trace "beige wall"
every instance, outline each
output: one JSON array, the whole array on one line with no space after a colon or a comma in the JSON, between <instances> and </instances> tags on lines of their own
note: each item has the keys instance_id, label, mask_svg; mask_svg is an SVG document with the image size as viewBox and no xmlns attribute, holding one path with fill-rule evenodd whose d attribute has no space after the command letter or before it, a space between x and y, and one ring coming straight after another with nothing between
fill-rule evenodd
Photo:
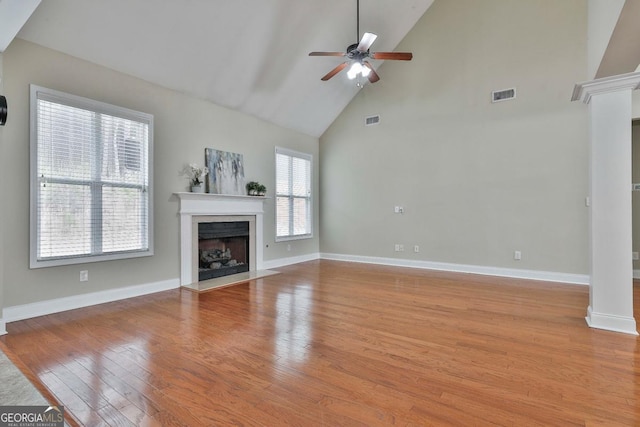
<instances>
[{"instance_id":1,"label":"beige wall","mask_svg":"<svg viewBox=\"0 0 640 427\"><path fill-rule=\"evenodd\" d=\"M367 85L321 138L321 252L567 273L588 274L588 233L585 197L588 191L587 106L569 101L575 83L587 79L586 37L587 29L587 7L583 0L520 2L505 0L437 0L396 50L414 52L413 62L385 62L379 70L382 80L374 85ZM495 104L490 103L490 91L517 87L517 99ZM381 114L378 126L363 127L364 116ZM393 252L395 242L405 245L404 253ZM394 205L403 205L404 215L393 214ZM522 261L514 261L514 250L522 251ZM420 253L413 253L413 245L420 245Z\"/></svg>"},{"instance_id":2,"label":"beige wall","mask_svg":"<svg viewBox=\"0 0 640 427\"><path fill-rule=\"evenodd\" d=\"M5 225L4 216L4 211L3 207L0 207L0 333L4 333L3 307L4 309L4 282L3 245L3 230ZM4 147L4 127L0 126L0 159L5 158ZM4 95L3 84L3 53L0 52L0 94ZM3 175L0 182L0 200L4 200L4 187L1 182L6 179ZM4 206L3 202L0 206Z\"/></svg>"},{"instance_id":3,"label":"beige wall","mask_svg":"<svg viewBox=\"0 0 640 427\"><path fill-rule=\"evenodd\" d=\"M635 122L632 127L632 183L640 183L640 122ZM632 219L633 237L632 241L633 251L640 251L640 191L632 191ZM632 94L632 117L636 120L640 118L640 90L635 90ZM633 261L633 266L634 270L640 270L640 261Z\"/></svg>"},{"instance_id":4,"label":"beige wall","mask_svg":"<svg viewBox=\"0 0 640 427\"><path fill-rule=\"evenodd\" d=\"M5 129L0 171L6 196L3 201L4 224L9 224L4 233L4 264L11 267L4 270L5 307L127 286L171 280L179 278L179 233L177 211L178 205L172 193L187 190L187 181L177 174L185 162L203 163L205 146L244 154L246 179L262 181L268 188L268 196L274 196L274 149L276 145L311 153L315 157L317 182L318 140L262 121L131 77L30 43L16 38L4 53L5 91L11 101L11 119ZM30 83L153 114L155 121L154 137L155 215L155 256L128 260L29 270L29 87ZM314 239L291 242L292 252L287 252L285 243L274 244L274 199L269 199L265 204L265 260L319 252L317 232ZM79 283L79 270L89 269L89 283Z\"/></svg>"},{"instance_id":5,"label":"beige wall","mask_svg":"<svg viewBox=\"0 0 640 427\"><path fill-rule=\"evenodd\" d=\"M636 90L632 92L632 116L635 120L636 119L640 118L640 90Z\"/></svg>"},{"instance_id":6,"label":"beige wall","mask_svg":"<svg viewBox=\"0 0 640 427\"><path fill-rule=\"evenodd\" d=\"M632 183L640 183L640 122L635 122L632 127ZM632 216L633 238L633 251L640 251L640 191L632 191ZM633 266L634 270L640 270L640 261L634 261Z\"/></svg>"}]
</instances>

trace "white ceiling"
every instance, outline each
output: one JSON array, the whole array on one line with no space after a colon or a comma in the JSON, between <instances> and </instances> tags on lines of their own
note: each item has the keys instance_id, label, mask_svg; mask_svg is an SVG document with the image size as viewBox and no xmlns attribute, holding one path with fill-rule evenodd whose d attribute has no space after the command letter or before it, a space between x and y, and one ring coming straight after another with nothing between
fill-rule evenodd
<instances>
[{"instance_id":1,"label":"white ceiling","mask_svg":"<svg viewBox=\"0 0 640 427\"><path fill-rule=\"evenodd\" d=\"M640 27L638 24L638 18L640 15L640 0L626 0L610 39L608 45L598 69L596 76L598 78L633 72L640 68Z\"/></svg>"},{"instance_id":2,"label":"white ceiling","mask_svg":"<svg viewBox=\"0 0 640 427\"><path fill-rule=\"evenodd\" d=\"M308 57L310 51L344 51L348 45L356 42L356 0L187 0L177 1L155 0L46 0L41 3L20 31L18 37L199 98L258 117L272 123L318 137L324 132L358 91L353 81L348 80L344 72L327 82L320 81L321 77L344 60L339 57ZM434 0L360 0L360 33L367 31L379 35L371 51L392 51L430 6ZM379 73L384 83L384 66ZM377 69L382 61L372 61Z\"/></svg>"},{"instance_id":3,"label":"white ceiling","mask_svg":"<svg viewBox=\"0 0 640 427\"><path fill-rule=\"evenodd\" d=\"M4 52L25 22L37 7L41 0L0 0L0 53Z\"/></svg>"}]
</instances>

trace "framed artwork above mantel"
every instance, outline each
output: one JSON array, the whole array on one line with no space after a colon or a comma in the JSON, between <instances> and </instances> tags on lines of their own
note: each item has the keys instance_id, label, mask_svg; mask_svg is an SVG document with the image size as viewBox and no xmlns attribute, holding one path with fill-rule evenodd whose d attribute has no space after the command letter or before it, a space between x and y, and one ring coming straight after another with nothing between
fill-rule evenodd
<instances>
[{"instance_id":1,"label":"framed artwork above mantel","mask_svg":"<svg viewBox=\"0 0 640 427\"><path fill-rule=\"evenodd\" d=\"M236 153L219 150L212 148L205 148L205 164L209 172L207 176L207 192L213 194L238 195L246 195L244 169L243 155Z\"/></svg>"}]
</instances>

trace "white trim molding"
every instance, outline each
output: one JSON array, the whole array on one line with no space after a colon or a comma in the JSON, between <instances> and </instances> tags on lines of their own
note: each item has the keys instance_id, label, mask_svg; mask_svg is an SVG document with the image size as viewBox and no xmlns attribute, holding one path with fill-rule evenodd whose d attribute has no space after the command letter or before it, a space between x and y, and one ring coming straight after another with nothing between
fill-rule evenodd
<instances>
[{"instance_id":1,"label":"white trim molding","mask_svg":"<svg viewBox=\"0 0 640 427\"><path fill-rule=\"evenodd\" d=\"M8 307L3 308L2 317L6 323L61 312L126 299L163 291L179 288L179 278L164 281L112 289L73 296Z\"/></svg>"},{"instance_id":2,"label":"white trim molding","mask_svg":"<svg viewBox=\"0 0 640 427\"><path fill-rule=\"evenodd\" d=\"M0 336L3 335L7 334L6 328L6 324L3 318L0 318Z\"/></svg>"},{"instance_id":3,"label":"white trim molding","mask_svg":"<svg viewBox=\"0 0 640 427\"><path fill-rule=\"evenodd\" d=\"M320 259L384 265L452 272L465 273L523 279L558 282L572 284L585 285L589 285L589 275L542 271L534 270L512 269L496 267L425 261L389 258L350 255L326 253L321 253Z\"/></svg>"},{"instance_id":4,"label":"white trim molding","mask_svg":"<svg viewBox=\"0 0 640 427\"><path fill-rule=\"evenodd\" d=\"M579 100L586 104L589 104L593 95L595 95L617 91L626 90L637 90L640 86L640 72L630 73L612 76L575 84L572 96L571 101L577 101Z\"/></svg>"},{"instance_id":5,"label":"white trim molding","mask_svg":"<svg viewBox=\"0 0 640 427\"><path fill-rule=\"evenodd\" d=\"M636 320L632 317L619 316L594 312L593 313L591 306L589 306L587 315L585 319L589 327L628 334L637 336L639 334L636 330Z\"/></svg>"}]
</instances>

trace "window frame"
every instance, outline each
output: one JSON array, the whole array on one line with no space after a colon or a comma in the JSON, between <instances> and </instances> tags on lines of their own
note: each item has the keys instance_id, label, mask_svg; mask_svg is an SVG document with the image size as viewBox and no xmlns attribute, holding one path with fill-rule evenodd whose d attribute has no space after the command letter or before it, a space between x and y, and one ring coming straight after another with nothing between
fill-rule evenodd
<instances>
[{"instance_id":1,"label":"window frame","mask_svg":"<svg viewBox=\"0 0 640 427\"><path fill-rule=\"evenodd\" d=\"M127 259L150 256L154 256L154 237L153 158L153 115L75 95L31 84L30 89L30 239L30 268L34 269L47 267L89 263L102 261ZM147 169L148 173L147 177L148 183L146 187L146 209L147 229L146 236L147 248L138 250L128 250L106 253L94 253L96 243L92 243L91 253L79 255L54 257L38 260L39 222L39 188L41 181L37 175L38 171L38 103L40 99L97 113L139 122L147 124L148 128ZM110 183L109 187L118 188L140 188L136 185L116 184ZM100 181L89 181L84 184L93 187L99 186ZM93 241L99 230L92 227L91 232ZM76 185L81 183L68 178L69 183ZM98 238L101 242L102 235Z\"/></svg>"},{"instance_id":2,"label":"window frame","mask_svg":"<svg viewBox=\"0 0 640 427\"><path fill-rule=\"evenodd\" d=\"M314 174L313 155L311 154L297 151L286 148L276 146L274 155L275 177L276 183L274 192L275 196L274 206L275 230L275 241L279 242L297 240L310 239L314 237L314 210L313 212L314 200L313 184ZM277 191L277 178L278 174L277 163L277 158L278 154L300 158L309 161L310 168L309 173L309 196L303 199L308 199L309 207L308 218L309 224L309 233L297 235L278 236L278 212L277 203L278 197L284 197L295 198L292 194L284 195L279 195ZM289 213L290 231L293 226L291 210ZM304 198L299 196L297 198Z\"/></svg>"}]
</instances>

